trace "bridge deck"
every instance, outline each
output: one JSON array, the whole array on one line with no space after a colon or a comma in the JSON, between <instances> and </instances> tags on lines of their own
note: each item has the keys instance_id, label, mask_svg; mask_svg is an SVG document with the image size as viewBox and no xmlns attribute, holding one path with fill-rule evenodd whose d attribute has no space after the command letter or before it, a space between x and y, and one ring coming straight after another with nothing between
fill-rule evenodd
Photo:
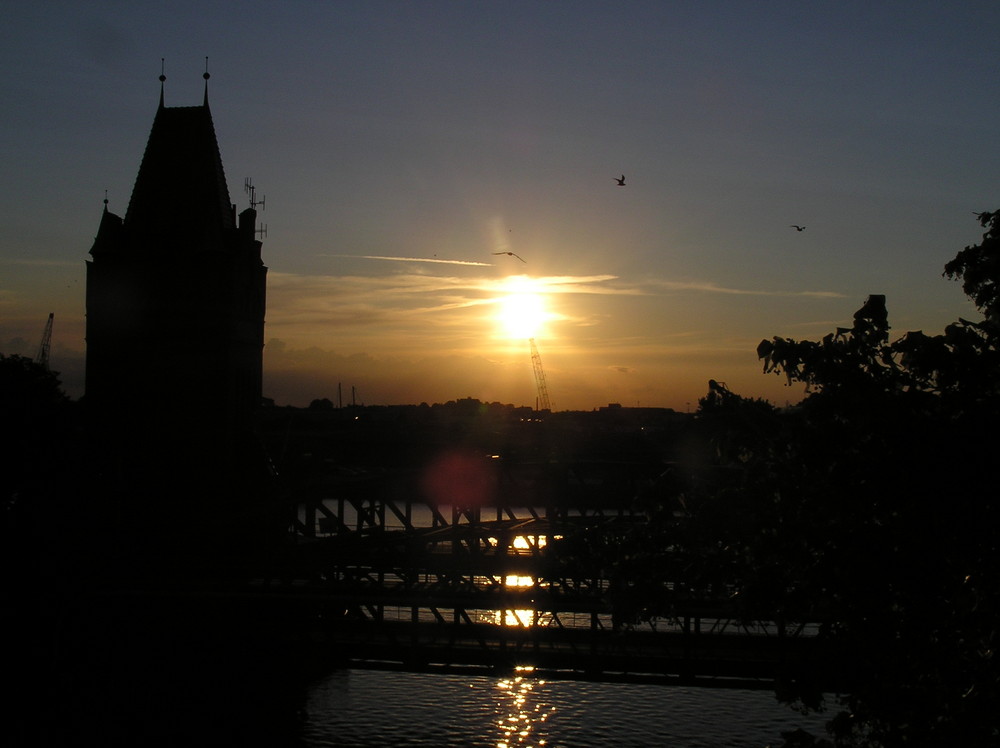
<instances>
[{"instance_id":1,"label":"bridge deck","mask_svg":"<svg viewBox=\"0 0 1000 748\"><path fill-rule=\"evenodd\" d=\"M333 657L346 666L458 672L495 672L527 667L550 677L772 688L778 679L808 677L833 683L835 674L815 625L803 621L745 620L727 587L692 595L681 582L658 590L657 616L648 621L622 612L623 590L606 577L581 574L552 563L546 545L557 538L611 526L635 526L646 518L623 511L490 507L465 512L384 501L340 499L307 506L300 514L301 557L307 581L258 588L259 594L276 596L310 611L309 629L317 651ZM427 522L423 527L413 518L419 515Z\"/></svg>"}]
</instances>

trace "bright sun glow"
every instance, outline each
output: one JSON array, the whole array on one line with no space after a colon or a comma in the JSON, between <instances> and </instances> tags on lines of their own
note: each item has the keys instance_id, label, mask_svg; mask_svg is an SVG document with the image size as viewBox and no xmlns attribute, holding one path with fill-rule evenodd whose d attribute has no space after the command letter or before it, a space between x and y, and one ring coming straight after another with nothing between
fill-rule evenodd
<instances>
[{"instance_id":1,"label":"bright sun glow","mask_svg":"<svg viewBox=\"0 0 1000 748\"><path fill-rule=\"evenodd\" d=\"M543 295L537 291L538 286L528 278L521 276L506 279L507 295L500 298L497 319L505 335L510 338L524 340L536 337L547 316Z\"/></svg>"}]
</instances>

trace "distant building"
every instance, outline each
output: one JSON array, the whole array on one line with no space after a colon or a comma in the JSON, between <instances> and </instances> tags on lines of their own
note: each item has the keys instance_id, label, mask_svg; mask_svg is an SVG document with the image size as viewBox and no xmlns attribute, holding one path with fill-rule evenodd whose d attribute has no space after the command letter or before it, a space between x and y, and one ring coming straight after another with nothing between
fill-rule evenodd
<instances>
[{"instance_id":1,"label":"distant building","mask_svg":"<svg viewBox=\"0 0 1000 748\"><path fill-rule=\"evenodd\" d=\"M205 100L200 107L164 107L162 85L160 101L124 220L105 209L87 266L86 315L86 399L96 413L133 415L142 410L170 421L191 417L238 429L251 420L261 401L266 272L255 228L256 212L252 206L238 216L230 198L208 102L206 73Z\"/></svg>"}]
</instances>

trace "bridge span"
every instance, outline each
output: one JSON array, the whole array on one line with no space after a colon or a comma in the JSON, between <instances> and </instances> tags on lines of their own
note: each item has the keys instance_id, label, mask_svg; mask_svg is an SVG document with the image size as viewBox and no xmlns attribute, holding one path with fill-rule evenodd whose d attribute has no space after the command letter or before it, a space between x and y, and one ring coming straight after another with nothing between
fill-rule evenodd
<instances>
[{"instance_id":1,"label":"bridge span","mask_svg":"<svg viewBox=\"0 0 1000 748\"><path fill-rule=\"evenodd\" d=\"M295 528L299 541L293 573L282 579L260 579L250 592L262 605L297 612L315 654L342 667L493 674L521 670L555 678L723 687L775 689L783 683L807 679L833 691L838 685L836 668L815 623L770 617L749 619L739 609L731 589L687 591L681 582L664 586L657 616L648 618L623 612L621 580L555 563L552 551L560 539L610 526L643 523L644 517L624 511L515 508L504 506L465 510L383 500L337 499L300 507Z\"/></svg>"}]
</instances>

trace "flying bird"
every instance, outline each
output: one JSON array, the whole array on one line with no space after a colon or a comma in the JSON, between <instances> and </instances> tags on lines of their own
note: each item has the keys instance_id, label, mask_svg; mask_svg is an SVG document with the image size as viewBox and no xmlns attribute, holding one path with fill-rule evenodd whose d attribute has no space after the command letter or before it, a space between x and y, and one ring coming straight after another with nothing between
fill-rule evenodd
<instances>
[{"instance_id":1,"label":"flying bird","mask_svg":"<svg viewBox=\"0 0 1000 748\"><path fill-rule=\"evenodd\" d=\"M493 252L492 255L506 255L514 257L521 261L526 263L526 261L518 255L510 251L501 251L497 252Z\"/></svg>"},{"instance_id":2,"label":"flying bird","mask_svg":"<svg viewBox=\"0 0 1000 748\"><path fill-rule=\"evenodd\" d=\"M794 228L799 232L803 231L806 227L804 226L796 225L792 224L794 225L790 225L790 227Z\"/></svg>"},{"instance_id":3,"label":"flying bird","mask_svg":"<svg viewBox=\"0 0 1000 748\"><path fill-rule=\"evenodd\" d=\"M614 178L616 181L618 186L625 186L625 176L623 173L620 178Z\"/></svg>"}]
</instances>

